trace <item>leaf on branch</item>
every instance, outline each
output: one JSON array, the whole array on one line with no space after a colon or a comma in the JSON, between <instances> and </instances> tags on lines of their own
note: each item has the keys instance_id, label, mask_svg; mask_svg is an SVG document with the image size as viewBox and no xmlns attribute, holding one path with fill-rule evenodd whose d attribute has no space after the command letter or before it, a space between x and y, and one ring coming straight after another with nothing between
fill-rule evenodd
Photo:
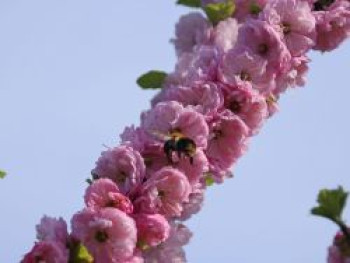
<instances>
[{"instance_id":1,"label":"leaf on branch","mask_svg":"<svg viewBox=\"0 0 350 263\"><path fill-rule=\"evenodd\" d=\"M209 20L215 25L219 23L219 22L228 18L232 16L235 10L235 5L233 0L227 0L226 2L220 3L213 3L209 4L204 7L204 10Z\"/></svg>"},{"instance_id":2,"label":"leaf on branch","mask_svg":"<svg viewBox=\"0 0 350 263\"><path fill-rule=\"evenodd\" d=\"M76 243L71 250L70 254L70 258L69 262L72 263L93 263L94 261L93 257L90 254L85 246L80 243Z\"/></svg>"},{"instance_id":3,"label":"leaf on branch","mask_svg":"<svg viewBox=\"0 0 350 263\"><path fill-rule=\"evenodd\" d=\"M201 7L201 0L178 0L177 3L179 5L183 5L189 7L199 7L197 8Z\"/></svg>"},{"instance_id":4,"label":"leaf on branch","mask_svg":"<svg viewBox=\"0 0 350 263\"><path fill-rule=\"evenodd\" d=\"M324 189L319 192L317 201L319 205L319 206L312 208L311 213L312 214L318 216L324 217L331 220L335 222L337 222L341 221L342 213L345 206L348 195L348 192L345 192L343 188L340 185L338 188L333 190L325 189Z\"/></svg>"},{"instance_id":5,"label":"leaf on branch","mask_svg":"<svg viewBox=\"0 0 350 263\"><path fill-rule=\"evenodd\" d=\"M215 182L215 181L211 174L209 173L207 173L204 178L205 180L206 187L207 185L208 187L213 185Z\"/></svg>"},{"instance_id":6,"label":"leaf on branch","mask_svg":"<svg viewBox=\"0 0 350 263\"><path fill-rule=\"evenodd\" d=\"M4 177L8 174L4 171L0 170L0 179L6 178Z\"/></svg>"},{"instance_id":7,"label":"leaf on branch","mask_svg":"<svg viewBox=\"0 0 350 263\"><path fill-rule=\"evenodd\" d=\"M167 74L165 72L153 70L144 74L137 79L137 84L143 89L161 89L165 79L167 76Z\"/></svg>"}]
</instances>

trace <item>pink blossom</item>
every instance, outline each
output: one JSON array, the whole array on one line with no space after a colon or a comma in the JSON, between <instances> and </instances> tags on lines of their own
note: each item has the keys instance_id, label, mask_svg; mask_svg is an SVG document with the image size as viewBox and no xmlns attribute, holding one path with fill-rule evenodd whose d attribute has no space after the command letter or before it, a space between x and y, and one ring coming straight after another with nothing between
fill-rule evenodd
<instances>
[{"instance_id":1,"label":"pink blossom","mask_svg":"<svg viewBox=\"0 0 350 263\"><path fill-rule=\"evenodd\" d=\"M144 263L144 260L142 256L142 253L136 249L135 250L134 255L128 259L122 262L125 263Z\"/></svg>"},{"instance_id":2,"label":"pink blossom","mask_svg":"<svg viewBox=\"0 0 350 263\"><path fill-rule=\"evenodd\" d=\"M200 13L190 13L182 16L176 26L175 32L176 38L171 41L174 43L177 55L180 56L184 53L188 52L192 52L195 46L209 42L211 31L212 29L210 24L206 18Z\"/></svg>"},{"instance_id":3,"label":"pink blossom","mask_svg":"<svg viewBox=\"0 0 350 263\"><path fill-rule=\"evenodd\" d=\"M267 60L256 54L252 52L248 49L244 47L238 47L231 50L225 54L219 68L220 80L225 83L232 86L243 85L247 83L251 84L256 89L262 92L265 92L274 88L274 76L269 74L266 72Z\"/></svg>"},{"instance_id":4,"label":"pink blossom","mask_svg":"<svg viewBox=\"0 0 350 263\"><path fill-rule=\"evenodd\" d=\"M240 117L227 110L221 113L216 121L212 123L210 131L210 138L208 143L208 147L206 151L207 156L210 164L217 166L222 170L226 169L232 166L235 161L244 153L247 147L247 138L249 133L249 129L246 124L242 121Z\"/></svg>"},{"instance_id":5,"label":"pink blossom","mask_svg":"<svg viewBox=\"0 0 350 263\"><path fill-rule=\"evenodd\" d=\"M289 88L293 88L299 86L304 86L306 81L306 78L308 70L308 64L311 60L305 55L306 56L294 57L292 58L289 71L284 74L281 75L276 78L276 84L277 82L276 89L272 93L278 96L278 95L283 92L287 89Z\"/></svg>"},{"instance_id":6,"label":"pink blossom","mask_svg":"<svg viewBox=\"0 0 350 263\"><path fill-rule=\"evenodd\" d=\"M165 88L160 91L152 100L152 105L154 106L158 103L164 101L176 101L180 102L183 106L191 106L197 111L208 117L212 116L223 104L223 97L221 91L218 87L216 83L212 82L196 82L191 86L177 86L173 85Z\"/></svg>"},{"instance_id":7,"label":"pink blossom","mask_svg":"<svg viewBox=\"0 0 350 263\"><path fill-rule=\"evenodd\" d=\"M142 154L146 161L147 169L147 177L150 178L155 173L165 166L171 166L174 168L179 170L184 173L193 188L202 178L204 173L208 171L208 161L202 149L197 149L193 157L193 161L191 162L186 158L180 158L174 153L172 157L173 161L170 163L164 152L163 147L148 147Z\"/></svg>"},{"instance_id":8,"label":"pink blossom","mask_svg":"<svg viewBox=\"0 0 350 263\"><path fill-rule=\"evenodd\" d=\"M129 198L121 194L116 184L111 180L107 178L102 178L93 182L86 190L84 198L86 206L95 209L100 209L108 207L113 207L118 209L128 214L132 213L133 209L132 203Z\"/></svg>"},{"instance_id":9,"label":"pink blossom","mask_svg":"<svg viewBox=\"0 0 350 263\"><path fill-rule=\"evenodd\" d=\"M68 251L65 246L59 243L51 241L41 241L36 243L30 252L26 254L21 262L22 263L37 263L41 262L50 263L67 263L68 261Z\"/></svg>"},{"instance_id":10,"label":"pink blossom","mask_svg":"<svg viewBox=\"0 0 350 263\"><path fill-rule=\"evenodd\" d=\"M201 209L203 205L204 199L204 189L202 189L191 193L189 196L189 202L184 204L183 207L183 211L180 217L179 216L179 220L184 221L189 219L193 215L198 213Z\"/></svg>"},{"instance_id":11,"label":"pink blossom","mask_svg":"<svg viewBox=\"0 0 350 263\"><path fill-rule=\"evenodd\" d=\"M113 208L108 208L97 210L87 208L75 214L72 219L72 235L84 244L92 255L96 263L106 263L104 262L118 263L123 262L133 256L133 253L136 245L137 237L137 232L134 220L120 210Z\"/></svg>"},{"instance_id":12,"label":"pink blossom","mask_svg":"<svg viewBox=\"0 0 350 263\"><path fill-rule=\"evenodd\" d=\"M180 133L184 136L193 140L197 147L205 148L207 143L208 132L208 127L203 115L197 112L192 107L183 107L179 102L173 101L163 102L159 103L153 108L142 115L141 125L149 134L153 138L160 143L164 144L164 140L162 141L166 136L170 136L173 132Z\"/></svg>"},{"instance_id":13,"label":"pink blossom","mask_svg":"<svg viewBox=\"0 0 350 263\"><path fill-rule=\"evenodd\" d=\"M316 19L316 28L317 34L316 45L314 49L322 51L330 51L338 47L350 34L350 2L345 0L336 0L330 5L322 10L314 12Z\"/></svg>"},{"instance_id":14,"label":"pink blossom","mask_svg":"<svg viewBox=\"0 0 350 263\"><path fill-rule=\"evenodd\" d=\"M134 125L127 127L126 127L120 136L121 141L123 145L127 145L139 152L141 152L144 150L145 146L152 143L152 140L149 139L149 137L142 127L135 127Z\"/></svg>"},{"instance_id":15,"label":"pink blossom","mask_svg":"<svg viewBox=\"0 0 350 263\"><path fill-rule=\"evenodd\" d=\"M91 172L95 175L100 178L108 178L116 183L121 193L126 194L132 193L139 185L142 181L145 175L145 167L144 162L139 152L128 146L122 145L123 146L116 147L103 152L102 152L101 156L96 163L96 168Z\"/></svg>"},{"instance_id":16,"label":"pink blossom","mask_svg":"<svg viewBox=\"0 0 350 263\"><path fill-rule=\"evenodd\" d=\"M258 55L267 61L267 71L280 72L285 72L289 65L291 57L290 53L286 46L282 40L280 34L271 26L267 22L259 20L252 19L248 19L239 30L238 44L236 45L246 47L252 51L253 53Z\"/></svg>"},{"instance_id":17,"label":"pink blossom","mask_svg":"<svg viewBox=\"0 0 350 263\"><path fill-rule=\"evenodd\" d=\"M217 78L217 71L218 63L220 58L220 54L217 48L212 46L203 45L195 48L192 53L185 53L180 56L177 62L174 72L168 75L165 82L165 86L170 85L189 85L191 86L193 82L198 81L215 81Z\"/></svg>"},{"instance_id":18,"label":"pink blossom","mask_svg":"<svg viewBox=\"0 0 350 263\"><path fill-rule=\"evenodd\" d=\"M183 246L187 244L191 238L192 234L188 228L182 224L178 224L172 223L171 229L170 236L167 241L156 247L146 251L144 254L145 259L145 263L180 263L187 262L184 250L183 251Z\"/></svg>"},{"instance_id":19,"label":"pink blossom","mask_svg":"<svg viewBox=\"0 0 350 263\"><path fill-rule=\"evenodd\" d=\"M137 214L133 216L136 222L138 237L138 243L141 249L145 249L156 246L165 241L169 236L170 230L170 226L166 218L159 214Z\"/></svg>"},{"instance_id":20,"label":"pink blossom","mask_svg":"<svg viewBox=\"0 0 350 263\"><path fill-rule=\"evenodd\" d=\"M65 246L67 242L68 238L67 225L64 219L62 218L57 219L52 217L44 216L36 227L37 235L38 240L43 241L51 241L56 242L62 244L62 246Z\"/></svg>"},{"instance_id":21,"label":"pink blossom","mask_svg":"<svg viewBox=\"0 0 350 263\"><path fill-rule=\"evenodd\" d=\"M213 33L214 37L213 41L215 46L217 46L222 52L226 52L234 47L237 41L238 33L239 26L236 19L232 18L228 18L228 19L222 21L215 27L215 31Z\"/></svg>"},{"instance_id":22,"label":"pink blossom","mask_svg":"<svg viewBox=\"0 0 350 263\"><path fill-rule=\"evenodd\" d=\"M225 108L229 110L240 117L250 129L249 135L253 135L256 134L268 116L268 109L265 97L261 95L255 90L251 88L251 85L242 85L237 87L229 86L224 86L223 88L225 96Z\"/></svg>"},{"instance_id":23,"label":"pink blossom","mask_svg":"<svg viewBox=\"0 0 350 263\"><path fill-rule=\"evenodd\" d=\"M215 183L220 184L224 182L224 180L232 178L234 176L231 170L231 167L223 167L216 162L215 163L215 159L210 166L210 169L208 174L206 175L213 179Z\"/></svg>"},{"instance_id":24,"label":"pink blossom","mask_svg":"<svg viewBox=\"0 0 350 263\"><path fill-rule=\"evenodd\" d=\"M191 186L186 176L180 171L170 167L164 167L156 173L147 181L143 185L138 198L135 200L134 205L137 211L141 213L159 213L169 218L180 215L183 209L182 204L188 201L188 198L191 191Z\"/></svg>"},{"instance_id":25,"label":"pink blossom","mask_svg":"<svg viewBox=\"0 0 350 263\"><path fill-rule=\"evenodd\" d=\"M288 48L293 56L298 56L302 55L315 45L315 19L311 12L310 6L307 2L296 0L271 0L265 7L261 14L260 18L270 23L281 34Z\"/></svg>"},{"instance_id":26,"label":"pink blossom","mask_svg":"<svg viewBox=\"0 0 350 263\"><path fill-rule=\"evenodd\" d=\"M236 9L235 10L234 16L239 22L243 22L247 19L252 18L256 18L259 12L264 9L264 8L266 4L269 0L235 0Z\"/></svg>"}]
</instances>

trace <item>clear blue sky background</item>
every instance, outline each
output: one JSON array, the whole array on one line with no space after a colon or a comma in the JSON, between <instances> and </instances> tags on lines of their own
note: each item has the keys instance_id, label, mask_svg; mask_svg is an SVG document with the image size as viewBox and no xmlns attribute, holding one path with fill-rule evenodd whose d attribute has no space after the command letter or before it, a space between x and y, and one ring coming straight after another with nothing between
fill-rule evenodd
<instances>
[{"instance_id":1,"label":"clear blue sky background","mask_svg":"<svg viewBox=\"0 0 350 263\"><path fill-rule=\"evenodd\" d=\"M0 168L8 170L9 176L0 182L0 263L16 263L31 246L35 239L35 226L43 214L62 216L68 221L72 214L83 206L82 195L86 186L84 182L105 145L115 145L124 126L138 122L140 112L148 107L153 92L142 91L134 84L138 75L150 69L172 70L175 62L173 47L168 42L173 35L174 25L180 15L190 10L175 6L174 1L154 0L143 1L41 0L0 0ZM309 209L314 205L318 189L325 187L335 187L340 183L350 190L349 167L350 130L349 105L350 43L346 42L335 52L323 55L312 53L311 69L307 87L289 92L281 101L281 112L267 123L260 134L252 140L249 151L241 160L235 170L236 177L223 185L215 186L208 191L204 209L188 223L195 235L187 249L189 263L250 263L254 262L271 263L325 263L326 250L337 228L332 224L309 215ZM349 207L345 214L350 222Z\"/></svg>"}]
</instances>

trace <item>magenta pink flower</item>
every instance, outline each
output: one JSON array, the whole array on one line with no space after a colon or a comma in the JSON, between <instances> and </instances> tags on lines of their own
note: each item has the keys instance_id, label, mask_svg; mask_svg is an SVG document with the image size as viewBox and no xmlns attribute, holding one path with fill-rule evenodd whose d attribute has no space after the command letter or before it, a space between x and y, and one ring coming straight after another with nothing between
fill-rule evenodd
<instances>
[{"instance_id":1,"label":"magenta pink flower","mask_svg":"<svg viewBox=\"0 0 350 263\"><path fill-rule=\"evenodd\" d=\"M207 156L210 164L217 166L222 170L226 169L232 166L235 162L245 151L247 147L247 138L249 133L249 129L246 124L242 121L240 117L227 110L221 113L216 121L212 123L210 131L210 138L208 143L208 147L206 151Z\"/></svg>"},{"instance_id":2,"label":"magenta pink flower","mask_svg":"<svg viewBox=\"0 0 350 263\"><path fill-rule=\"evenodd\" d=\"M136 150L136 151L141 152L143 151L146 145L152 144L152 141L147 134L143 128L132 125L133 126L126 127L120 136L121 142L124 145L130 146L131 147Z\"/></svg>"},{"instance_id":3,"label":"magenta pink flower","mask_svg":"<svg viewBox=\"0 0 350 263\"><path fill-rule=\"evenodd\" d=\"M347 241L342 232L338 232L335 237L334 240L333 245L329 247L328 252L328 258L327 262L330 263L350 263L350 246Z\"/></svg>"},{"instance_id":4,"label":"magenta pink flower","mask_svg":"<svg viewBox=\"0 0 350 263\"><path fill-rule=\"evenodd\" d=\"M180 158L174 153L172 157L172 162L170 163L168 159L163 150L163 147L148 147L142 154L146 161L147 169L147 177L150 178L158 171L162 168L166 166L171 166L174 168L179 170L184 173L192 187L199 183L202 178L204 173L208 171L208 161L202 149L197 149L192 162L189 161L188 158Z\"/></svg>"},{"instance_id":5,"label":"magenta pink flower","mask_svg":"<svg viewBox=\"0 0 350 263\"><path fill-rule=\"evenodd\" d=\"M111 180L107 178L102 178L93 182L86 190L84 198L86 206L95 209L100 209L108 207L113 207L118 209L128 214L133 213L133 206L129 198L122 194L120 192L116 184Z\"/></svg>"},{"instance_id":6,"label":"magenta pink flower","mask_svg":"<svg viewBox=\"0 0 350 263\"><path fill-rule=\"evenodd\" d=\"M243 23L246 19L252 18L256 18L260 11L263 10L266 4L269 0L235 0L236 9L234 15L234 16L238 21Z\"/></svg>"},{"instance_id":7,"label":"magenta pink flower","mask_svg":"<svg viewBox=\"0 0 350 263\"><path fill-rule=\"evenodd\" d=\"M314 12L316 19L316 28L317 34L316 45L314 49L323 51L330 51L338 47L350 34L350 2L345 0L336 0L328 7L324 8L324 10Z\"/></svg>"},{"instance_id":8,"label":"magenta pink flower","mask_svg":"<svg viewBox=\"0 0 350 263\"><path fill-rule=\"evenodd\" d=\"M173 85L162 89L160 93L153 98L152 103L153 106L160 102L167 101L176 101L180 102L184 106L191 106L197 111L208 117L212 116L223 104L223 97L221 91L218 87L216 83L212 82L196 82L191 86L177 86Z\"/></svg>"},{"instance_id":9,"label":"magenta pink flower","mask_svg":"<svg viewBox=\"0 0 350 263\"><path fill-rule=\"evenodd\" d=\"M145 263L155 263L153 262L162 263L178 263L187 262L184 250L183 251L183 246L187 244L191 238L192 234L186 226L179 224L172 223L170 235L168 239L163 243L156 247L146 251L144 254L145 259Z\"/></svg>"},{"instance_id":10,"label":"magenta pink flower","mask_svg":"<svg viewBox=\"0 0 350 263\"><path fill-rule=\"evenodd\" d=\"M68 250L66 247L59 243L51 241L41 241L36 243L30 252L26 254L21 262L22 263L39 263L43 262L48 263L67 263L68 261Z\"/></svg>"},{"instance_id":11,"label":"magenta pink flower","mask_svg":"<svg viewBox=\"0 0 350 263\"><path fill-rule=\"evenodd\" d=\"M225 108L229 110L240 117L250 129L249 135L253 135L256 134L268 116L268 109L265 97L259 94L256 90L252 89L250 85L242 85L238 87L226 86L223 87L225 98Z\"/></svg>"},{"instance_id":12,"label":"magenta pink flower","mask_svg":"<svg viewBox=\"0 0 350 263\"><path fill-rule=\"evenodd\" d=\"M166 218L159 214L137 214L133 216L136 223L137 228L138 240L138 246L142 249L147 249L150 247L154 247L165 241L169 236L170 230L170 226Z\"/></svg>"},{"instance_id":13,"label":"magenta pink flower","mask_svg":"<svg viewBox=\"0 0 350 263\"><path fill-rule=\"evenodd\" d=\"M62 218L57 219L52 217L44 216L36 227L37 235L38 240L43 241L51 241L59 243L63 246L65 246L67 242L68 238L67 225L64 219Z\"/></svg>"},{"instance_id":14,"label":"magenta pink flower","mask_svg":"<svg viewBox=\"0 0 350 263\"><path fill-rule=\"evenodd\" d=\"M163 144L166 137L171 135L173 132L180 133L184 136L193 140L197 147L205 148L207 143L208 129L204 116L190 107L183 107L179 102L173 101L163 102L159 103L153 108L142 115L141 126L148 132L150 136L154 138L156 142Z\"/></svg>"},{"instance_id":15,"label":"magenta pink flower","mask_svg":"<svg viewBox=\"0 0 350 263\"><path fill-rule=\"evenodd\" d=\"M287 89L289 88L293 88L299 86L304 86L306 81L306 78L308 70L308 64L311 60L305 55L306 56L294 57L292 58L289 71L284 74L280 75L276 80L276 84L277 82L276 89L272 92L277 96L283 92Z\"/></svg>"},{"instance_id":16,"label":"magenta pink flower","mask_svg":"<svg viewBox=\"0 0 350 263\"><path fill-rule=\"evenodd\" d=\"M209 42L212 29L211 25L205 17L200 13L190 13L181 17L179 21L176 25L175 33L176 37L171 41L174 43L177 55L180 56L184 53L192 52L194 47L198 45L204 44Z\"/></svg>"},{"instance_id":17,"label":"magenta pink flower","mask_svg":"<svg viewBox=\"0 0 350 263\"><path fill-rule=\"evenodd\" d=\"M122 262L125 263L144 263L144 258L143 260L142 253L136 249L135 250L134 255L128 259Z\"/></svg>"},{"instance_id":18,"label":"magenta pink flower","mask_svg":"<svg viewBox=\"0 0 350 263\"><path fill-rule=\"evenodd\" d=\"M183 203L188 201L188 198L191 191L191 186L186 176L180 171L170 167L164 167L156 173L147 181L143 185L138 198L133 202L137 212L142 213L159 213L169 218L180 215L183 209Z\"/></svg>"},{"instance_id":19,"label":"magenta pink flower","mask_svg":"<svg viewBox=\"0 0 350 263\"><path fill-rule=\"evenodd\" d=\"M213 33L213 38L214 45L218 47L222 52L226 52L234 47L237 41L238 33L239 26L236 19L232 18L228 18L228 19L222 21L215 27L215 31Z\"/></svg>"},{"instance_id":20,"label":"magenta pink flower","mask_svg":"<svg viewBox=\"0 0 350 263\"><path fill-rule=\"evenodd\" d=\"M180 56L176 65L174 73L169 74L165 82L165 86L170 85L189 85L191 86L193 82L198 81L215 81L217 78L217 69L220 57L217 48L212 46L206 46L202 45L195 48L192 53L185 53Z\"/></svg>"},{"instance_id":21,"label":"magenta pink flower","mask_svg":"<svg viewBox=\"0 0 350 263\"><path fill-rule=\"evenodd\" d=\"M96 263L107 263L105 262L118 263L123 262L133 256L134 251L137 239L137 232L134 220L123 212L118 209L112 208L108 208L97 210L87 208L75 214L72 219L72 235L84 244L92 255Z\"/></svg>"},{"instance_id":22,"label":"magenta pink flower","mask_svg":"<svg viewBox=\"0 0 350 263\"><path fill-rule=\"evenodd\" d=\"M274 75L270 75L275 73L273 72L267 72L266 69L267 63L268 61L260 56L252 52L248 49L244 47L238 47L231 50L224 56L219 68L220 78L221 81L229 85L235 86L244 85L247 83L251 84L254 88L262 92L266 92L274 89Z\"/></svg>"},{"instance_id":23,"label":"magenta pink flower","mask_svg":"<svg viewBox=\"0 0 350 263\"><path fill-rule=\"evenodd\" d=\"M108 178L116 183L121 193L126 194L132 193L139 185L142 181L145 175L145 168L144 161L139 152L128 146L124 145L118 147L110 149L106 151L102 152L101 156L96 163L96 168L91 172L99 178Z\"/></svg>"},{"instance_id":24,"label":"magenta pink flower","mask_svg":"<svg viewBox=\"0 0 350 263\"><path fill-rule=\"evenodd\" d=\"M219 164L213 160L211 166L210 164L210 169L208 174L207 176L211 177L214 181L215 183L220 184L224 182L224 180L228 179L233 178L233 174L230 167L227 168L223 167Z\"/></svg>"},{"instance_id":25,"label":"magenta pink flower","mask_svg":"<svg viewBox=\"0 0 350 263\"><path fill-rule=\"evenodd\" d=\"M315 19L311 12L310 6L306 1L292 0L271 0L265 7L261 14L261 19L266 21L273 26L282 36L288 48L293 56L298 56L302 55L315 45Z\"/></svg>"},{"instance_id":26,"label":"magenta pink flower","mask_svg":"<svg viewBox=\"0 0 350 263\"><path fill-rule=\"evenodd\" d=\"M267 71L277 72L275 73L285 72L289 67L291 56L289 51L284 43L281 38L280 34L271 26L267 22L253 19L248 19L242 26L239 31L239 35L237 45L239 46L246 47L252 51L253 53L258 55L267 61Z\"/></svg>"},{"instance_id":27,"label":"magenta pink flower","mask_svg":"<svg viewBox=\"0 0 350 263\"><path fill-rule=\"evenodd\" d=\"M204 189L201 189L194 192L192 192L189 196L189 202L184 204L183 206L183 210L181 215L178 219L182 221L188 220L193 215L198 213L201 209L203 205L204 199Z\"/></svg>"}]
</instances>

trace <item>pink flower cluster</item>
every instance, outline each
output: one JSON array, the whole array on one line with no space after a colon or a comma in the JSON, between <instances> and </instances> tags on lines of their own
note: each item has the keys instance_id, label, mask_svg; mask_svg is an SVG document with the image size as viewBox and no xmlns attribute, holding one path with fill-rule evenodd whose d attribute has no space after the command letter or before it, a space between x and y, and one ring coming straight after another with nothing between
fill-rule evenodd
<instances>
[{"instance_id":1,"label":"pink flower cluster","mask_svg":"<svg viewBox=\"0 0 350 263\"><path fill-rule=\"evenodd\" d=\"M168 75L162 89L152 100L152 108L142 113L140 127L128 126L121 135L121 145L102 152L92 172L94 179L85 194L85 207L71 218L71 231L69 235L64 220L44 217L37 228L38 241L21 262L44 262L65 263L71 257L76 244L83 244L97 263L113 262L117 263L148 262L157 263L186 262L183 247L189 240L191 233L181 222L199 211L203 202L205 190L210 182L220 183L230 176L232 168L246 150L250 138L258 133L264 122L276 112L280 95L289 88L304 85L309 59L306 54L310 49L329 51L337 47L350 33L350 2L346 0L323 1L307 0L237 0L235 15L213 26L201 13L193 13L182 17L176 27L176 35L173 41L178 59L174 72ZM220 1L202 1L203 5Z\"/></svg>"}]
</instances>

